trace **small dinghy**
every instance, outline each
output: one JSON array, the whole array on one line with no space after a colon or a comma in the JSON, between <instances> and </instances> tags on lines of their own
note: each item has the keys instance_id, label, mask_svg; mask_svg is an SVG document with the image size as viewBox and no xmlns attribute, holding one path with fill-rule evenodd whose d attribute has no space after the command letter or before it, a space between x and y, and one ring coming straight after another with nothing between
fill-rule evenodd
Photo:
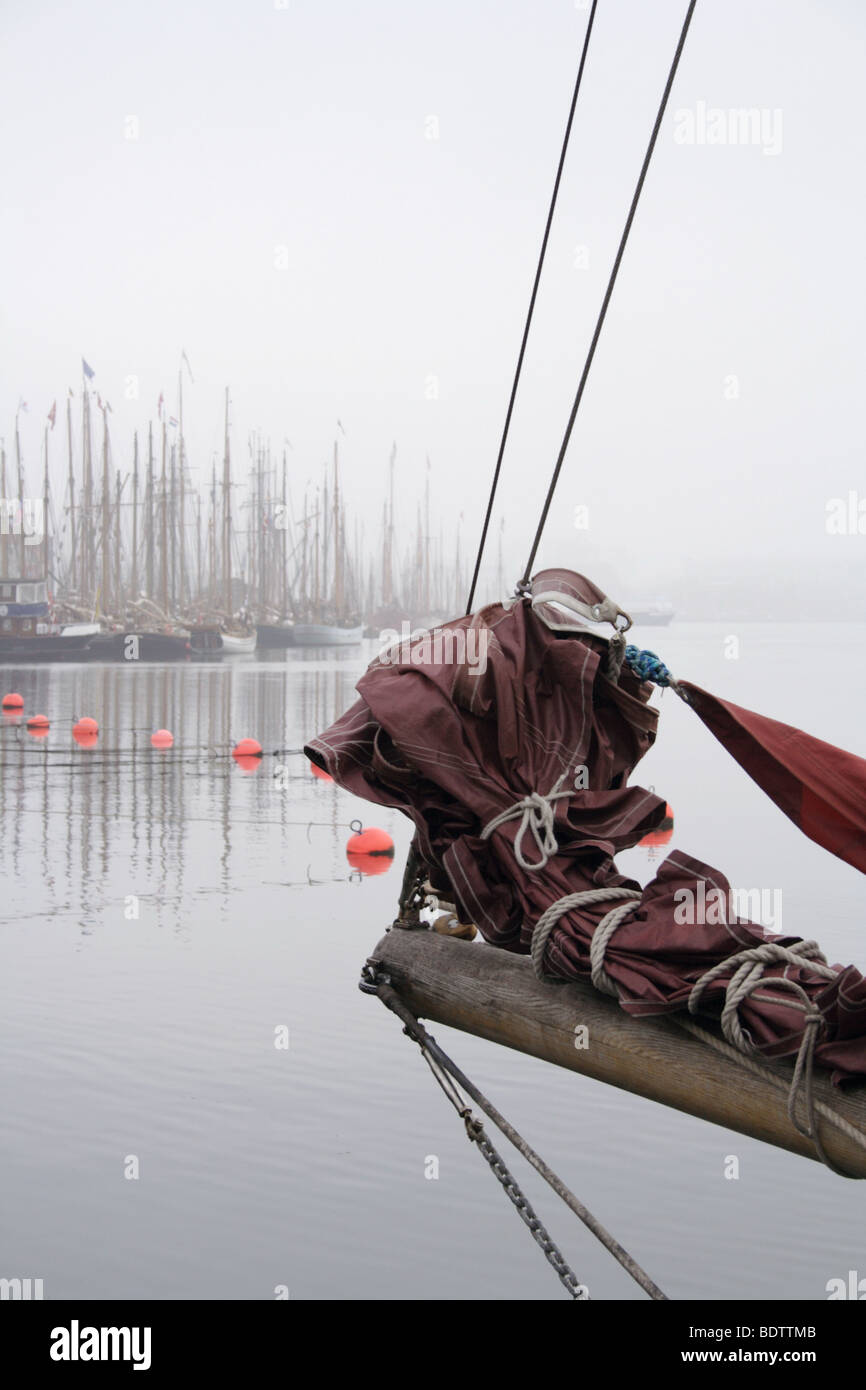
<instances>
[{"instance_id":1,"label":"small dinghy","mask_svg":"<svg viewBox=\"0 0 866 1390\"><path fill-rule=\"evenodd\" d=\"M224 654L237 655L253 653L256 649L257 639L255 631L251 633L244 631L237 631L229 632L223 631L221 635Z\"/></svg>"}]
</instances>

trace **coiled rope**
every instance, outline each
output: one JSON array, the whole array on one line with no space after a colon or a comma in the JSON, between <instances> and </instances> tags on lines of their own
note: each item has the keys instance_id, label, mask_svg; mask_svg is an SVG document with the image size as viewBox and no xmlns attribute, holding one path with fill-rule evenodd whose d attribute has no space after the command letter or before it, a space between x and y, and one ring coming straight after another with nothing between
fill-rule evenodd
<instances>
[{"instance_id":1,"label":"coiled rope","mask_svg":"<svg viewBox=\"0 0 866 1390\"><path fill-rule=\"evenodd\" d=\"M815 941L800 941L787 948L771 941L737 953L721 961L702 974L693 986L688 1002L689 1013L697 1014L705 988L731 971L720 1016L725 1042L679 1015L672 1015L679 1025L745 1069L787 1092L787 1113L794 1128L811 1141L821 1162L840 1176L857 1177L837 1166L828 1156L821 1141L817 1119L818 1114L866 1150L866 1134L815 1097L813 1091L814 1052L825 1018L801 985L787 976L763 977L768 964L804 965L830 983L838 978ZM544 972L544 958L551 931L568 912L602 902L624 899L600 920L590 941L590 965L593 987L618 999L619 989L604 968L607 946L618 928L638 907L642 892L616 887L572 893L554 902L539 918L532 933L530 956L537 979L559 979ZM793 997L787 1002L804 1013L804 1030L790 1081L762 1060L743 1027L738 1012L740 1005L760 988L779 988ZM798 1103L802 1098L803 1120L798 1116Z\"/></svg>"}]
</instances>

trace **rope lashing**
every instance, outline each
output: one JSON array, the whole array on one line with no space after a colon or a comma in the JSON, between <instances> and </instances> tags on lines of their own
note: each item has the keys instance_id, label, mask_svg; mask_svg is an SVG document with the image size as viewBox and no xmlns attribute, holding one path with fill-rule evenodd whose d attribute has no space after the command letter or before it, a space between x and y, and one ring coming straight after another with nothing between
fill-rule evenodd
<instances>
[{"instance_id":1,"label":"rope lashing","mask_svg":"<svg viewBox=\"0 0 866 1390\"><path fill-rule=\"evenodd\" d=\"M654 652L628 644L625 650L625 662L641 680L655 684L661 687L675 686L676 682L669 669Z\"/></svg>"},{"instance_id":2,"label":"rope lashing","mask_svg":"<svg viewBox=\"0 0 866 1390\"><path fill-rule=\"evenodd\" d=\"M611 637L608 644L607 665L606 674L611 681L618 683L621 672L625 659L627 648L624 633L618 632Z\"/></svg>"},{"instance_id":3,"label":"rope lashing","mask_svg":"<svg viewBox=\"0 0 866 1390\"><path fill-rule=\"evenodd\" d=\"M554 801L571 797L574 793L568 789L558 790L561 778L547 794L532 792L491 819L481 832L481 840L487 840L497 828L511 820L522 817L514 839L514 852L517 863L525 872L535 872L544 868L559 848L554 832ZM531 833L539 854L538 860L528 861L523 853L523 840L527 832Z\"/></svg>"},{"instance_id":4,"label":"rope lashing","mask_svg":"<svg viewBox=\"0 0 866 1390\"><path fill-rule=\"evenodd\" d=\"M688 1001L689 1012L695 1014L699 1012L702 995L707 986L723 975L733 971L732 977L726 987L721 1019L722 1032L726 1039L743 1052L752 1054L757 1051L742 1028L738 1014L739 1006L763 984L781 988L797 996L790 1004L808 1015L813 1012L813 1004L805 990L795 981L784 976L777 976L768 981L763 978L764 966L775 963L800 966L808 964L811 970L829 982L838 979L838 972L832 970L816 941L800 941L789 947L769 942L742 951L721 961L703 974L694 985Z\"/></svg>"},{"instance_id":5,"label":"rope lashing","mask_svg":"<svg viewBox=\"0 0 866 1390\"><path fill-rule=\"evenodd\" d=\"M596 927L590 946L590 959L593 985L601 991L616 996L617 991L604 969L604 956L610 937L623 920L637 907L642 892L619 887L610 887L573 893L556 900L539 918L533 930L530 952L534 973L541 980L556 978L547 975L543 967L544 957L550 934L562 917L572 910L603 902L616 901L620 904L607 913Z\"/></svg>"},{"instance_id":6,"label":"rope lashing","mask_svg":"<svg viewBox=\"0 0 866 1390\"><path fill-rule=\"evenodd\" d=\"M724 974L733 972L726 986L721 1021L723 1036L742 1053L755 1056L757 1051L742 1026L738 1012L740 1005L759 989L779 989L793 996L788 1003L804 1014L804 1028L788 1096L788 1116L793 1126L813 1143L821 1160L836 1172L840 1172L825 1153L818 1133L812 1087L815 1047L825 1019L804 988L796 981L785 976L764 977L765 966L773 963L808 967L813 972L829 982L835 981L839 975L828 963L816 941L799 941L787 948L771 941L743 951L720 962L702 975L693 987L688 1004L690 1014L698 1013L702 995L707 986ZM801 1121L797 1113L797 1104L802 1091L806 1119Z\"/></svg>"},{"instance_id":7,"label":"rope lashing","mask_svg":"<svg viewBox=\"0 0 866 1390\"><path fill-rule=\"evenodd\" d=\"M704 973L693 986L688 1003L689 1013L697 1013L704 990L716 979L732 970L720 1019L725 1042L691 1022L674 1015L676 1023L748 1071L767 1079L787 1093L787 1112L792 1126L813 1144L818 1158L838 1176L853 1177L829 1158L821 1141L816 1117L820 1115L861 1147L866 1149L866 1135L813 1095L814 1057L818 1036L824 1023L823 1015L799 983L784 976L763 977L766 964L804 965L830 983L838 977L815 941L800 941L787 948L770 941L728 957ZM601 902L624 899L601 919L590 940L590 964L593 987L616 998L620 992L604 968L605 953L615 931L638 906L642 893L615 887L574 893L557 900L540 916L533 931L530 948L533 971L539 980L557 979L544 973L543 960L551 931L569 911ZM790 1082L765 1062L745 1034L737 1013L740 1004L761 987L777 986L792 995L791 1005L804 1013L804 1031ZM797 1110L801 1093L805 1120L799 1118Z\"/></svg>"}]
</instances>

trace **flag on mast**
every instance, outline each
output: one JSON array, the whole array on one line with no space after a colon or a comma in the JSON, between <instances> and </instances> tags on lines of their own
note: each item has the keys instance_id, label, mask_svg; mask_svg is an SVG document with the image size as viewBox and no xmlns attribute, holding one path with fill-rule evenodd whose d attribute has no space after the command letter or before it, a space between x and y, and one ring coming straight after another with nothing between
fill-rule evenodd
<instances>
[{"instance_id":1,"label":"flag on mast","mask_svg":"<svg viewBox=\"0 0 866 1390\"><path fill-rule=\"evenodd\" d=\"M55 426L56 412L56 399L47 415L47 418L50 423L51 428L53 432Z\"/></svg>"},{"instance_id":2,"label":"flag on mast","mask_svg":"<svg viewBox=\"0 0 866 1390\"><path fill-rule=\"evenodd\" d=\"M182 356L181 361L186 364L187 369L189 373L190 379L194 385L194 378L186 352L182 348Z\"/></svg>"},{"instance_id":3,"label":"flag on mast","mask_svg":"<svg viewBox=\"0 0 866 1390\"><path fill-rule=\"evenodd\" d=\"M95 371L82 356L82 369L83 373L88 380L92 379L95 375Z\"/></svg>"}]
</instances>

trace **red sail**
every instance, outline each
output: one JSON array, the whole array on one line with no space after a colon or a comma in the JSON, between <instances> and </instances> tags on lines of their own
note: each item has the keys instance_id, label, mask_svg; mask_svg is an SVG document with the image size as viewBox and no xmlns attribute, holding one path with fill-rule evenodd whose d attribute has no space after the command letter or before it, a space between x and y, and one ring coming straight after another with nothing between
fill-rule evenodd
<instances>
[{"instance_id":1,"label":"red sail","mask_svg":"<svg viewBox=\"0 0 866 1390\"><path fill-rule=\"evenodd\" d=\"M747 773L806 836L866 874L866 760L806 734L800 730L718 698L686 681L678 683L698 716Z\"/></svg>"}]
</instances>

